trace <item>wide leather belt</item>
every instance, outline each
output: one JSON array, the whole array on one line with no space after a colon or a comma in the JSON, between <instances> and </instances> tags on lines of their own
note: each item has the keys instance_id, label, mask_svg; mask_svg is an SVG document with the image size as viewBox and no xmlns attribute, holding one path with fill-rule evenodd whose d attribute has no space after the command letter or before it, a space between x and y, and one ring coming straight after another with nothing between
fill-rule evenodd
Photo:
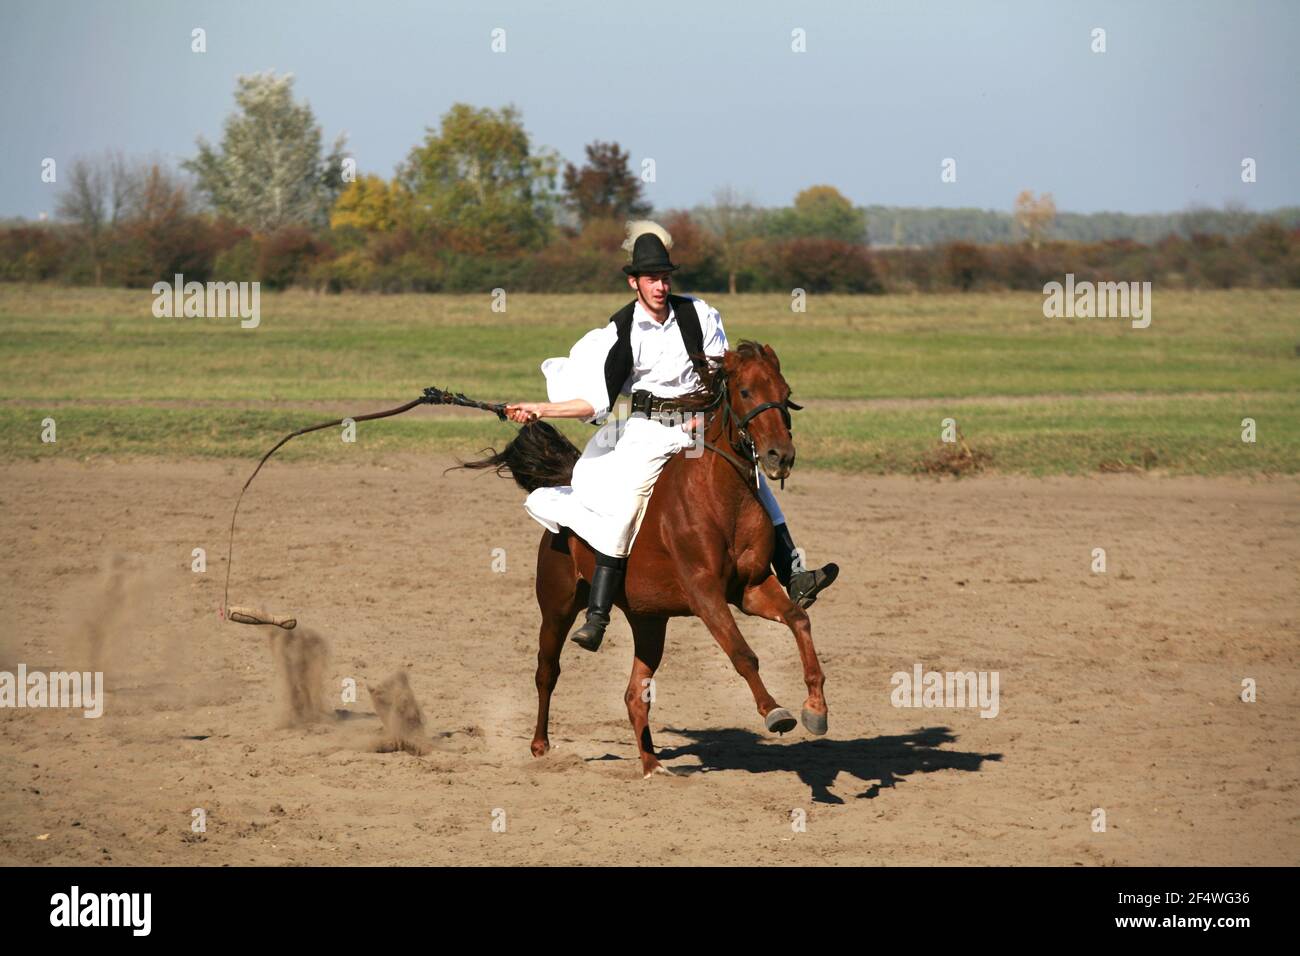
<instances>
[{"instance_id":1,"label":"wide leather belt","mask_svg":"<svg viewBox=\"0 0 1300 956\"><path fill-rule=\"evenodd\" d=\"M682 409L675 399L656 396L647 391L635 390L631 394L631 410L633 414L638 412L650 417L658 417L681 414Z\"/></svg>"}]
</instances>

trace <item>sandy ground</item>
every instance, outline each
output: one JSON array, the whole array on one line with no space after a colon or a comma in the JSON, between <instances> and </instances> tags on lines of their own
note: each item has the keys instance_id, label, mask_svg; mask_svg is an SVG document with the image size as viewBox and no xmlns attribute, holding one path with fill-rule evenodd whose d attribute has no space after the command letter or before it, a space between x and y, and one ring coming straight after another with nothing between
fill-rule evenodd
<instances>
[{"instance_id":1,"label":"sandy ground","mask_svg":"<svg viewBox=\"0 0 1300 956\"><path fill-rule=\"evenodd\" d=\"M0 572L0 671L102 668L108 686L102 718L54 709L0 709L0 862L142 864L1300 864L1300 664L1300 482L1129 476L1043 480L991 476L952 481L798 473L781 498L811 562L838 560L845 572L812 611L814 634L828 678L830 735L766 736L746 688L698 620L673 621L650 721L673 778L641 779L622 698L631 658L629 629L618 616L598 656L569 647L553 708L552 754L531 758L537 616L531 587L539 528L524 515L516 487L487 474L439 473L450 461L403 458L381 467L272 462L253 486L242 512L230 600L292 612L330 648L327 660L298 654L298 683L319 675L325 717L288 721L286 688L264 630L219 619L229 511L249 463L49 462L0 466L4 547ZM891 706L891 674L924 670L998 672L999 714ZM404 668L425 716L424 755L385 751L368 689ZM794 643L782 626L740 616L773 694L796 713L804 695ZM207 549L207 572L191 571L191 549ZM1094 547L1106 548L1107 573L1091 571ZM1257 701L1240 700L1243 678L1255 679ZM346 679L356 680L356 702L342 700ZM1106 811L1106 832L1093 832L1096 808ZM206 832L192 830L195 808L205 812Z\"/></svg>"}]
</instances>

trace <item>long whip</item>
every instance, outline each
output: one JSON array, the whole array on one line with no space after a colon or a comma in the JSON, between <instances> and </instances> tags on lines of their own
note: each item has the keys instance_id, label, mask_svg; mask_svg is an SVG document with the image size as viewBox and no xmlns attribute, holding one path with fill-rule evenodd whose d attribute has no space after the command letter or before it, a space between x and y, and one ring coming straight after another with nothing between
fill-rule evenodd
<instances>
[{"instance_id":1,"label":"long whip","mask_svg":"<svg viewBox=\"0 0 1300 956\"><path fill-rule=\"evenodd\" d=\"M284 445L293 438L316 431L341 425L346 421L359 422L375 420L400 415L420 405L454 405L492 411L502 422L506 420L506 403L488 403L469 398L461 393L454 393L435 387L424 388L420 397L396 407L383 411L333 420L297 430L283 437L262 456L254 470L242 487L233 510L229 535L226 576L222 611L226 619L249 624L272 624L291 631L296 625L296 618L267 614L257 609L245 607L230 607L228 600L230 579L233 560L233 542L237 516L244 494L267 461Z\"/></svg>"}]
</instances>

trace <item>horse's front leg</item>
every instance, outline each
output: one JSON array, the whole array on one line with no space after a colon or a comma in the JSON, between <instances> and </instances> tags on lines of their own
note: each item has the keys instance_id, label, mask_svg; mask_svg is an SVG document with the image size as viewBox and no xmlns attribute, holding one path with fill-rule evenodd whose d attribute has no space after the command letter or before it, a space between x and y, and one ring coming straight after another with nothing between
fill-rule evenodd
<instances>
[{"instance_id":1,"label":"horse's front leg","mask_svg":"<svg viewBox=\"0 0 1300 956\"><path fill-rule=\"evenodd\" d=\"M711 574L698 576L688 584L688 598L692 612L704 622L737 671L746 681L753 695L759 714L764 717L768 731L783 733L793 730L797 723L788 710L779 706L759 677L759 660L739 630L717 578Z\"/></svg>"},{"instance_id":2,"label":"horse's front leg","mask_svg":"<svg viewBox=\"0 0 1300 956\"><path fill-rule=\"evenodd\" d=\"M655 753L649 725L649 711L654 698L653 676L662 659L667 622L665 618L648 617L629 613L628 618L634 635L635 653L630 679L625 695L625 701L632 726L644 777L648 778L657 773L671 774L669 770L661 765Z\"/></svg>"},{"instance_id":3,"label":"horse's front leg","mask_svg":"<svg viewBox=\"0 0 1300 956\"><path fill-rule=\"evenodd\" d=\"M785 623L793 633L800 654L808 696L803 705L802 720L807 730L816 735L826 734L828 727L828 707L824 695L824 676L812 640L810 619L805 610L794 603L774 576L768 575L761 583L747 588L743 594L742 607L746 613Z\"/></svg>"}]
</instances>

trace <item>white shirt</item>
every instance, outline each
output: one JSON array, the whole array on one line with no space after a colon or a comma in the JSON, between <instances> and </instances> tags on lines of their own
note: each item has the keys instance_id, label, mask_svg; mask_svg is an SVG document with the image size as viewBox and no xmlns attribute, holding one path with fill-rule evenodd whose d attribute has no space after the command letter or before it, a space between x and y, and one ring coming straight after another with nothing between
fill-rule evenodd
<instances>
[{"instance_id":1,"label":"white shirt","mask_svg":"<svg viewBox=\"0 0 1300 956\"><path fill-rule=\"evenodd\" d=\"M675 397L688 393L699 385L699 378L690 360L673 308L670 303L668 318L662 323L658 322L637 300L629 333L634 368L619 392L626 395L635 389L648 391L659 397ZM617 339L617 329L612 320L603 327L590 331L574 345L568 357L549 358L540 365L547 382L549 401L559 402L582 398L596 411L587 421L600 424L610 412L604 369L607 356ZM692 298L700 322L704 354L721 358L728 345L720 314L701 299Z\"/></svg>"}]
</instances>

